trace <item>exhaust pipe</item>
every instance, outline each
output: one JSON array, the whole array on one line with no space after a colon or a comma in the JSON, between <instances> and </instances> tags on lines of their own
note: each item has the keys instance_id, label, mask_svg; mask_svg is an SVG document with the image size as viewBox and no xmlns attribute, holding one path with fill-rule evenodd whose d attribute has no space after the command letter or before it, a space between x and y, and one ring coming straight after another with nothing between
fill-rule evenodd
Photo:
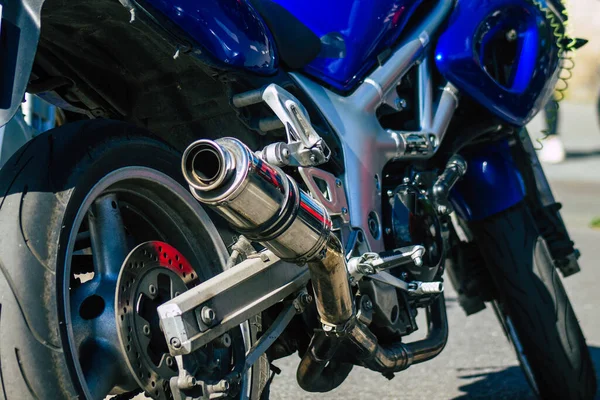
<instances>
[{"instance_id":1,"label":"exhaust pipe","mask_svg":"<svg viewBox=\"0 0 600 400\"><path fill-rule=\"evenodd\" d=\"M209 206L226 219L234 229L249 239L260 243L269 249L281 259L308 264L314 286L317 308L323 324L334 327L345 325L353 317L354 309L342 247L338 239L331 234L331 220L324 207L298 188L296 183L281 170L262 161L241 142L234 138L222 138L215 141L200 140L193 143L184 151L182 162L183 175L190 185L192 193L200 202Z\"/></svg>"},{"instance_id":2,"label":"exhaust pipe","mask_svg":"<svg viewBox=\"0 0 600 400\"><path fill-rule=\"evenodd\" d=\"M344 364L332 368L330 363L336 351L344 341L350 342L355 351L354 356L356 360L369 369L380 372L386 376L406 369L414 364L421 363L431 359L438 355L446 345L448 337L448 327L444 296L441 294L427 310L428 333L425 339L411 343L398 342L384 345L379 344L375 335L361 322L354 318L345 335L329 335L324 331L316 332L310 344L301 361L297 371L297 380L300 387L309 392L328 392L341 384L350 371Z\"/></svg>"},{"instance_id":3,"label":"exhaust pipe","mask_svg":"<svg viewBox=\"0 0 600 400\"><path fill-rule=\"evenodd\" d=\"M234 138L222 138L215 141L201 140L192 143L184 153L182 161L183 174L195 198L213 209L229 222L235 230L249 239L260 243L282 259L308 265L315 295L317 310L324 329L315 336L301 362L297 374L298 383L307 391L331 390L342 382L349 369L335 379L332 387L332 376L327 368L342 340L348 341L358 349L357 359L364 365L372 369L386 373L402 370L414 363L424 361L437 355L444 347L448 334L444 301L442 295L431 307L428 338L413 344L400 344L384 347L378 344L375 335L356 318L343 247L335 235L331 234L331 219L322 205L298 188L296 182L279 169L261 160L240 141Z\"/></svg>"},{"instance_id":4,"label":"exhaust pipe","mask_svg":"<svg viewBox=\"0 0 600 400\"><path fill-rule=\"evenodd\" d=\"M436 300L427 309L428 333L425 339L411 343L393 343L389 345L379 345L375 336L365 325L357 321L350 334L350 340L355 346L359 353L357 357L361 363L370 369L387 374L401 371L412 365L432 359L442 351L446 344L448 336L448 324L444 297L441 293Z\"/></svg>"},{"instance_id":5,"label":"exhaust pipe","mask_svg":"<svg viewBox=\"0 0 600 400\"><path fill-rule=\"evenodd\" d=\"M259 242L271 250L279 257L285 260L297 260L306 261L313 258L324 249L331 229L331 221L324 207L297 188L297 184L278 168L263 162L240 141L233 138L223 138L215 141L201 140L194 142L185 151L182 161L183 175L190 185L193 194L201 202L210 206L221 215L239 232L245 235L248 239Z\"/></svg>"},{"instance_id":6,"label":"exhaust pipe","mask_svg":"<svg viewBox=\"0 0 600 400\"><path fill-rule=\"evenodd\" d=\"M202 140L194 143L186 149L183 156L182 169L184 177L191 187L198 190L205 191L214 189L221 185L231 173L233 169L230 158L227 153L223 152L222 148L212 141L206 140Z\"/></svg>"}]
</instances>

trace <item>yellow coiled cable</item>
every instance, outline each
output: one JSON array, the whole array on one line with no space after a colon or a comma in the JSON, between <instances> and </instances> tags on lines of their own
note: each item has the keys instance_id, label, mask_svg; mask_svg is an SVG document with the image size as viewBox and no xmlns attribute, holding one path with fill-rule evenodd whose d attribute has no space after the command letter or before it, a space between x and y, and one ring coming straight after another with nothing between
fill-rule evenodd
<instances>
[{"instance_id":1,"label":"yellow coiled cable","mask_svg":"<svg viewBox=\"0 0 600 400\"><path fill-rule=\"evenodd\" d=\"M568 81L573 75L573 71L575 64L573 54L577 40L567 35L567 28L569 19L565 0L560 0L563 7L562 13L565 17L564 23L548 8L543 6L539 1L533 0L533 3L541 10L552 29L559 51L560 66L561 70L559 73L558 81L553 94L556 106L556 110L547 116L546 125L551 127L556 123L558 116L559 104L565 97L565 93L569 87ZM544 135L536 140L540 146L535 150L541 150L543 146L542 141L551 135L548 126L540 132Z\"/></svg>"}]
</instances>

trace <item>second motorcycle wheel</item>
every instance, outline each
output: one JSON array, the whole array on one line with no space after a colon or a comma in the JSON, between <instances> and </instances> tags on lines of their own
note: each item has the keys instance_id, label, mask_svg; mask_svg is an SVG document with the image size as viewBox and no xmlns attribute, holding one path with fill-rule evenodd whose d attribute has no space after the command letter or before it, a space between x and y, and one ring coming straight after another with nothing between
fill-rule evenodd
<instances>
[{"instance_id":1,"label":"second motorcycle wheel","mask_svg":"<svg viewBox=\"0 0 600 400\"><path fill-rule=\"evenodd\" d=\"M506 211L470 226L473 232L499 295L494 304L495 310L515 350L525 376L535 393L542 399L561 399L584 400L593 399L596 393L596 377L590 354L580 327L546 245L538 231L534 220L526 206L521 203Z\"/></svg>"}]
</instances>

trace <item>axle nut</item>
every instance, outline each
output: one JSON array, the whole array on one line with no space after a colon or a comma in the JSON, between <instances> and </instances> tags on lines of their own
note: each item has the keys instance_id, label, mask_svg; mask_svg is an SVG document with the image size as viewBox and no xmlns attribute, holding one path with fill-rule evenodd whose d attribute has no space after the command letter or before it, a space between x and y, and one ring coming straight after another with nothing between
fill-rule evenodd
<instances>
[{"instance_id":1,"label":"axle nut","mask_svg":"<svg viewBox=\"0 0 600 400\"><path fill-rule=\"evenodd\" d=\"M172 338L171 338L169 343L173 348L177 349L181 348L181 343L179 339L175 337L174 337Z\"/></svg>"},{"instance_id":2,"label":"axle nut","mask_svg":"<svg viewBox=\"0 0 600 400\"><path fill-rule=\"evenodd\" d=\"M202 308L201 312L201 316L202 322L206 324L207 325L211 325L215 322L216 315L213 309L207 306L206 306Z\"/></svg>"}]
</instances>

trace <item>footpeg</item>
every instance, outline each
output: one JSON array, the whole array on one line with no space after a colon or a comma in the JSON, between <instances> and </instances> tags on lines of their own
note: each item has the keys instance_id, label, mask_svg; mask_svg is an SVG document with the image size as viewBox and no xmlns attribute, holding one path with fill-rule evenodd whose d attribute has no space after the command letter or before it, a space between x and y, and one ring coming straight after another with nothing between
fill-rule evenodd
<instances>
[{"instance_id":1,"label":"footpeg","mask_svg":"<svg viewBox=\"0 0 600 400\"><path fill-rule=\"evenodd\" d=\"M408 285L408 290L409 294L416 295L438 294L443 292L443 282L410 282Z\"/></svg>"},{"instance_id":2,"label":"footpeg","mask_svg":"<svg viewBox=\"0 0 600 400\"><path fill-rule=\"evenodd\" d=\"M410 295L416 296L437 294L442 293L444 289L443 282L439 281L427 282L415 281L407 282L389 273L383 271L368 277L370 279L395 287L406 292Z\"/></svg>"}]
</instances>

